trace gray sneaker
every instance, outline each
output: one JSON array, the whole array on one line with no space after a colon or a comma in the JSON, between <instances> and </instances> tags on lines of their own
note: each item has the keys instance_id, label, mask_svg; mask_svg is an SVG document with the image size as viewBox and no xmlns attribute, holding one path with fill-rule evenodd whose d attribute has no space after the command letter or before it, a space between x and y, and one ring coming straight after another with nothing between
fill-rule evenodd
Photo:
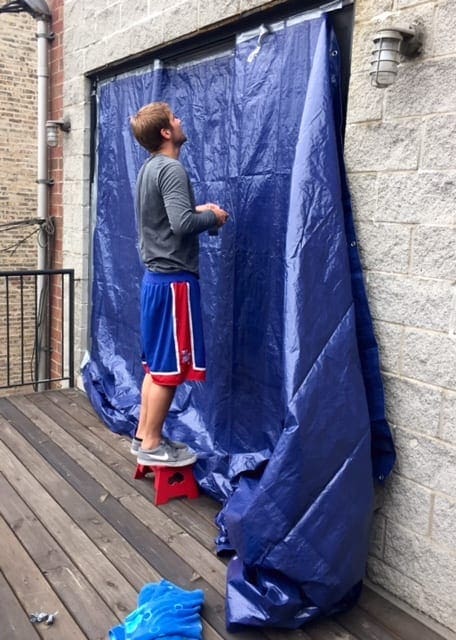
<instances>
[{"instance_id":1,"label":"gray sneaker","mask_svg":"<svg viewBox=\"0 0 456 640\"><path fill-rule=\"evenodd\" d=\"M188 446L184 443L179 441L174 441L164 436L163 435L162 440L169 444L176 449L189 450ZM131 442L130 450L131 454L137 456L141 447L142 440L134 437Z\"/></svg>"},{"instance_id":2,"label":"gray sneaker","mask_svg":"<svg viewBox=\"0 0 456 640\"><path fill-rule=\"evenodd\" d=\"M193 464L197 460L197 456L188 449L178 449L168 442L162 440L158 448L150 450L144 450L140 447L137 457L138 464L149 466L181 467Z\"/></svg>"}]
</instances>

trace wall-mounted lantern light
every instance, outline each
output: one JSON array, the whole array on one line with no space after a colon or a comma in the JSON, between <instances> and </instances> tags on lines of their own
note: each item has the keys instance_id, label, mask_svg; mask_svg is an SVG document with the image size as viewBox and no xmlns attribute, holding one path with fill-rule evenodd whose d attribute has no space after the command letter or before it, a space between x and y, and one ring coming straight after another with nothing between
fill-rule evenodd
<instances>
[{"instance_id":1,"label":"wall-mounted lantern light","mask_svg":"<svg viewBox=\"0 0 456 640\"><path fill-rule=\"evenodd\" d=\"M401 56L409 57L413 57L419 54L422 44L422 40L420 35L415 28L393 27L382 29L374 36L374 48L372 52L371 67L370 73L372 85L379 88L384 88L389 86L395 82L398 71L398 66L401 60Z\"/></svg>"},{"instance_id":2,"label":"wall-mounted lantern light","mask_svg":"<svg viewBox=\"0 0 456 640\"><path fill-rule=\"evenodd\" d=\"M58 133L59 129L65 132L69 132L71 128L70 121L66 119L64 120L50 120L46 121L46 142L49 147L53 147L57 146L58 142Z\"/></svg>"}]
</instances>

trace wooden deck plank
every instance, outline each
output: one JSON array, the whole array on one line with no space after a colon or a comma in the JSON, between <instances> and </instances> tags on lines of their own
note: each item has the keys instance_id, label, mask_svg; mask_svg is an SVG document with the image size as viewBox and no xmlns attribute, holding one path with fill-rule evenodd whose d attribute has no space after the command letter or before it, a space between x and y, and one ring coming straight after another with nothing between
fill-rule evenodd
<instances>
[{"instance_id":1,"label":"wooden deck plank","mask_svg":"<svg viewBox=\"0 0 456 640\"><path fill-rule=\"evenodd\" d=\"M92 447L100 440L120 454L129 465L135 467L136 461L130 452L130 439L124 436L120 436L108 430L93 413L89 414L85 404L89 401L80 393L67 398L65 393L50 392L41 394L37 398L33 397L35 403L45 409L47 413L63 426L85 446ZM197 502L187 501L180 501L160 506L162 510L172 517L186 518L187 526L191 526L195 529L195 524L210 535L210 547L214 549L214 539L218 531L213 520L222 506L202 493ZM53 402L65 414L53 412L49 402ZM88 438L84 431L88 431L96 436L96 440ZM177 503L179 512L169 513ZM78 405L81 400L85 401L83 406ZM85 427L81 434L80 424ZM194 535L198 535L200 531L196 530ZM67 419L68 414L73 420ZM93 449L89 448L92 452L96 453Z\"/></svg>"},{"instance_id":2,"label":"wooden deck plank","mask_svg":"<svg viewBox=\"0 0 456 640\"><path fill-rule=\"evenodd\" d=\"M24 608L31 613L45 610L51 612L58 611L58 620L54 626L46 627L45 636L43 631L38 625L35 629L39 635L48 640L87 640L86 636L73 619L65 607L63 602L55 593L18 540L3 518L0 515L0 564L2 568L2 572ZM103 640L94 638L90 640Z\"/></svg>"},{"instance_id":3,"label":"wooden deck plank","mask_svg":"<svg viewBox=\"0 0 456 640\"><path fill-rule=\"evenodd\" d=\"M130 584L71 518L47 492L42 486L1 441L0 444L0 470L37 519L36 527L40 521L43 525L43 529L50 528L58 545L44 546L49 542L45 536L45 531L41 531L41 539L38 544L33 535L29 539L30 546L36 542L35 552L43 569L49 571L55 569L53 556L58 556L57 568L60 562L68 562L63 554L59 554L59 547L61 548L108 606L114 615L109 615L109 620L115 622L115 616L120 620L136 606L136 592ZM28 523L25 518L22 524ZM50 565L45 564L50 560Z\"/></svg>"},{"instance_id":4,"label":"wooden deck plank","mask_svg":"<svg viewBox=\"0 0 456 640\"><path fill-rule=\"evenodd\" d=\"M392 631L399 629L401 640L415 640L423 636L423 626L421 622L413 618L398 607L389 602L371 589L365 586L361 595L358 606L367 612L379 622ZM438 634L430 628L426 630L426 640L442 640L442 636Z\"/></svg>"},{"instance_id":5,"label":"wooden deck plank","mask_svg":"<svg viewBox=\"0 0 456 640\"><path fill-rule=\"evenodd\" d=\"M0 571L0 616L1 626L0 637L9 638L23 638L29 640L40 640L40 637L31 623L27 614L23 609L2 573Z\"/></svg>"},{"instance_id":6,"label":"wooden deck plank","mask_svg":"<svg viewBox=\"0 0 456 640\"><path fill-rule=\"evenodd\" d=\"M343 627L363 640L401 640L400 636L384 627L378 620L374 618L368 613L362 609L356 608L342 614L335 616L335 620Z\"/></svg>"},{"instance_id":7,"label":"wooden deck plank","mask_svg":"<svg viewBox=\"0 0 456 640\"><path fill-rule=\"evenodd\" d=\"M101 518L99 513L84 500L74 488L70 485L35 451L31 445L8 424L0 420L1 434L2 441L7 444L10 449L20 451L23 464L32 472L42 485L67 512L79 526L105 554L138 592L144 584L161 580L163 576L156 572L132 546L111 526ZM221 636L204 621L204 635L209 640L222 640Z\"/></svg>"},{"instance_id":8,"label":"wooden deck plank","mask_svg":"<svg viewBox=\"0 0 456 640\"><path fill-rule=\"evenodd\" d=\"M77 444L72 438L49 419L45 420L45 415L35 407L31 413L37 420L36 425L15 406L4 399L0 399L0 411L15 427L52 465L122 536L131 543L157 571L173 582L186 589L193 589L197 586L193 581L195 569L199 573L200 566L193 568L169 548L167 544L153 533L122 506L119 501L109 494L107 478L115 472L105 467L100 474L107 486L101 486L84 468L84 457L78 449ZM205 591L207 606L203 610L203 615L210 625L225 638L231 640L255 640L266 637L262 632L243 632L235 636L225 631L224 598L208 583L202 581L199 585ZM42 423L47 433L52 439L44 437L45 433L39 428L38 423ZM92 459L89 466L96 473L97 466ZM145 501L148 510L153 505ZM58 441L66 450L61 449L56 443ZM70 451L74 457L69 456L65 451ZM103 467L102 463L98 460L98 466Z\"/></svg>"},{"instance_id":9,"label":"wooden deck plank","mask_svg":"<svg viewBox=\"0 0 456 640\"><path fill-rule=\"evenodd\" d=\"M0 474L0 492L2 496L1 510L4 518L41 572L64 603L67 609L78 624L90 638L104 638L108 629L117 623L115 616L88 581L83 574L62 549L10 484ZM0 444L0 456L8 455L6 448ZM12 457L12 462L18 465L18 473L22 472L21 465ZM40 610L44 608L44 602Z\"/></svg>"},{"instance_id":10,"label":"wooden deck plank","mask_svg":"<svg viewBox=\"0 0 456 640\"><path fill-rule=\"evenodd\" d=\"M334 621L326 619L327 620L319 620L309 625L306 630L312 640L365 640L362 637L353 635L352 633L342 627Z\"/></svg>"}]
</instances>

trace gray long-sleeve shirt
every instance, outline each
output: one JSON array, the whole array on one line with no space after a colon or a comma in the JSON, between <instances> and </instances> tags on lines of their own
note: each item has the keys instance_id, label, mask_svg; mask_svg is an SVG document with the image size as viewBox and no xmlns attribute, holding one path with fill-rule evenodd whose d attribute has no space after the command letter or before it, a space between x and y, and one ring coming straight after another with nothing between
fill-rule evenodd
<instances>
[{"instance_id":1,"label":"gray long-sleeve shirt","mask_svg":"<svg viewBox=\"0 0 456 640\"><path fill-rule=\"evenodd\" d=\"M141 256L148 269L155 272L170 273L183 270L198 274L199 252L198 234L216 225L217 219L213 211L195 212L195 203L193 191L185 169L179 161L164 155L157 154L149 158L144 164L139 173L136 185L136 204Z\"/></svg>"}]
</instances>

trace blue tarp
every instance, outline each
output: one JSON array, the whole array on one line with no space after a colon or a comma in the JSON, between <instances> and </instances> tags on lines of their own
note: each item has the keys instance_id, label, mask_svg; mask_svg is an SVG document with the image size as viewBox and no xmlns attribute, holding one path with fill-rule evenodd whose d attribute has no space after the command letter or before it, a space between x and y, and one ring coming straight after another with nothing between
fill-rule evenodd
<instances>
[{"instance_id":1,"label":"blue tarp","mask_svg":"<svg viewBox=\"0 0 456 640\"><path fill-rule=\"evenodd\" d=\"M194 64L147 69L103 83L99 90L98 198L94 246L91 354L83 372L86 389L97 411L113 431L132 434L137 422L141 378L138 303L142 268L137 253L133 195L136 175L145 157L129 131L128 116L148 101L168 100L183 123L189 139L181 158L188 170L199 202L216 201L232 215L218 237L202 233L200 270L207 351L208 382L180 386L166 425L168 436L188 442L200 455L195 474L205 491L224 503L219 519L219 548L237 552L228 569L227 624L232 630L243 624L298 627L314 617L346 608L355 601L364 572L373 499L373 479L383 480L394 465L394 450L385 416L377 347L366 300L342 158L339 69L341 56L327 15L284 25L267 35L255 57L256 37L240 37L232 51Z\"/></svg>"}]
</instances>

